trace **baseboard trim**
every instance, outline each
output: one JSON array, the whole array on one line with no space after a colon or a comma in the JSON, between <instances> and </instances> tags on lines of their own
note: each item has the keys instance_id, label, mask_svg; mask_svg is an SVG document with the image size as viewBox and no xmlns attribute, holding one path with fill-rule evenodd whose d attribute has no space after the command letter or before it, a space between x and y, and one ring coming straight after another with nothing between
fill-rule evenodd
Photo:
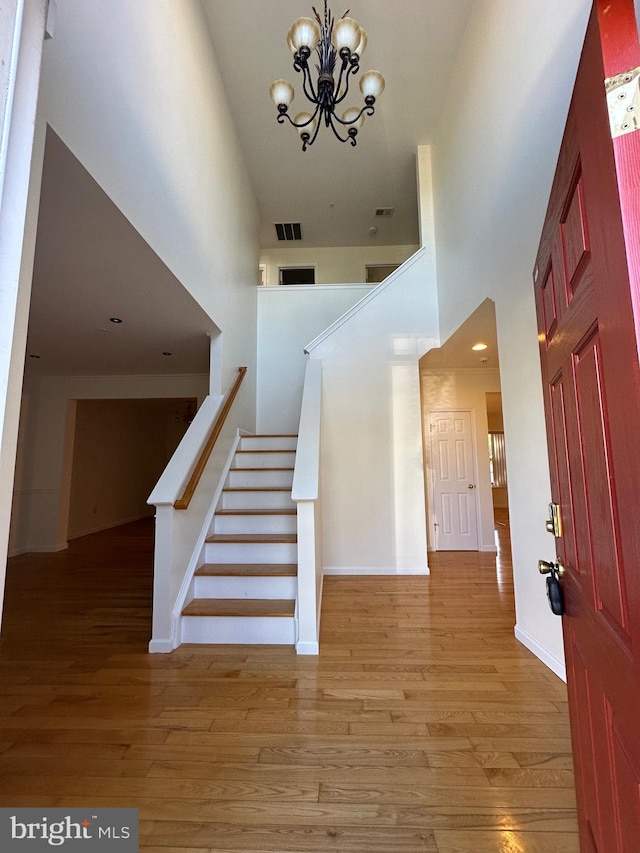
<instances>
[{"instance_id":1,"label":"baseboard trim","mask_svg":"<svg viewBox=\"0 0 640 853\"><path fill-rule=\"evenodd\" d=\"M64 542L53 546L16 548L12 549L7 553L9 558L26 554L35 553L56 553L68 549L68 542Z\"/></svg>"},{"instance_id":2,"label":"baseboard trim","mask_svg":"<svg viewBox=\"0 0 640 853\"><path fill-rule=\"evenodd\" d=\"M370 576L374 575L385 576L403 576L418 575L425 576L430 574L429 567L409 567L405 568L383 567L354 567L330 566L324 568L324 575L331 575Z\"/></svg>"},{"instance_id":3,"label":"baseboard trim","mask_svg":"<svg viewBox=\"0 0 640 853\"><path fill-rule=\"evenodd\" d=\"M157 653L169 653L174 651L176 647L174 643L171 639L153 639L149 642L148 651L150 654Z\"/></svg>"},{"instance_id":4,"label":"baseboard trim","mask_svg":"<svg viewBox=\"0 0 640 853\"><path fill-rule=\"evenodd\" d=\"M514 631L515 638L528 649L544 664L556 674L560 679L566 683L567 679L566 674L566 666L564 662L553 655L527 632L516 624Z\"/></svg>"},{"instance_id":5,"label":"baseboard trim","mask_svg":"<svg viewBox=\"0 0 640 853\"><path fill-rule=\"evenodd\" d=\"M297 654L302 655L319 655L319 643L317 642L306 641L296 643L296 650Z\"/></svg>"},{"instance_id":6,"label":"baseboard trim","mask_svg":"<svg viewBox=\"0 0 640 853\"><path fill-rule=\"evenodd\" d=\"M107 523L103 523L82 532L75 532L67 537L70 541L100 532L111 529L145 519L154 517L154 511L142 513L136 516Z\"/></svg>"}]
</instances>

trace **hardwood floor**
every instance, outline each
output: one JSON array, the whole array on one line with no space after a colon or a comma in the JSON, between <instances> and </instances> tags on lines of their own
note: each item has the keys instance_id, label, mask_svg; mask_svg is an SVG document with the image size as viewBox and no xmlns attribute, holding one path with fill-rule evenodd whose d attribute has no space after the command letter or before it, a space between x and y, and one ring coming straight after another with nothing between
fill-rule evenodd
<instances>
[{"instance_id":1,"label":"hardwood floor","mask_svg":"<svg viewBox=\"0 0 640 853\"><path fill-rule=\"evenodd\" d=\"M507 528L499 525L501 554L443 553L431 555L432 577L326 577L320 657L299 657L288 647L182 647L171 655L147 655L151 618L151 528L146 521L76 540L66 552L10 559L0 654L0 806L128 806L140 809L141 848L148 853L204 853L210 851L261 853L578 853L565 686L513 638L513 595Z\"/></svg>"}]
</instances>

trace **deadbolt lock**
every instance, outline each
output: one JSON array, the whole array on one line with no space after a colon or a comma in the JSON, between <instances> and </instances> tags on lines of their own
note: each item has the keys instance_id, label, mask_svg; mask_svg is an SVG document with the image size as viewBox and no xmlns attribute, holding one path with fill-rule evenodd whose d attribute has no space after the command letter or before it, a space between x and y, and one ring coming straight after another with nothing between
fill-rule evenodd
<instances>
[{"instance_id":1,"label":"deadbolt lock","mask_svg":"<svg viewBox=\"0 0 640 853\"><path fill-rule=\"evenodd\" d=\"M548 508L548 517L545 522L546 530L557 538L562 537L562 524L560 506L559 504L549 503Z\"/></svg>"}]
</instances>

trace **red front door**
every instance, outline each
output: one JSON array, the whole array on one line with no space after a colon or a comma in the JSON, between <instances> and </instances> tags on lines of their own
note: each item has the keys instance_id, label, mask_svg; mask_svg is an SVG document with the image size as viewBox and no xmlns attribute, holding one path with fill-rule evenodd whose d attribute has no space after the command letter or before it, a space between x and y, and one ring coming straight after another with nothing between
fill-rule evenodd
<instances>
[{"instance_id":1,"label":"red front door","mask_svg":"<svg viewBox=\"0 0 640 853\"><path fill-rule=\"evenodd\" d=\"M640 248L640 136L635 128L634 68L640 64L633 0L596 0L588 29L534 273L552 484L552 501L560 506L562 530L555 543L555 553L566 569L562 582L567 607L563 620L582 852L635 853L640 850L640 374L638 358ZM612 97L623 104L632 131L612 139L605 96L605 80L626 71Z\"/></svg>"}]
</instances>

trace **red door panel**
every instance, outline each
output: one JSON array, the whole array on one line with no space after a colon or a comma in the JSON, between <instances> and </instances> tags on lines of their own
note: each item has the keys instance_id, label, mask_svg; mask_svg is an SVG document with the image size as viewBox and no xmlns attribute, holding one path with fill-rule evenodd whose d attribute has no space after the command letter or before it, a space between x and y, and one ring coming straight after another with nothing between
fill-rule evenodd
<instances>
[{"instance_id":1,"label":"red door panel","mask_svg":"<svg viewBox=\"0 0 640 853\"><path fill-rule=\"evenodd\" d=\"M598 336L594 335L575 356L575 382L578 407L578 421L576 438L580 438L586 517L597 525L596 530L587 534L591 552L589 562L594 584L594 598L597 611L610 622L610 627L626 637L628 626L626 597L616 541L616 532L618 528L615 497L612 493L612 475L608 452L610 445L605 417L605 406L602 396L602 385L600 344Z\"/></svg>"},{"instance_id":2,"label":"red door panel","mask_svg":"<svg viewBox=\"0 0 640 853\"><path fill-rule=\"evenodd\" d=\"M571 298L575 288L581 279L581 266L587 262L589 249L584 204L582 175L578 175L570 196L564 221L561 221L561 229L564 260L565 283L567 290L567 299Z\"/></svg>"},{"instance_id":3,"label":"red door panel","mask_svg":"<svg viewBox=\"0 0 640 853\"><path fill-rule=\"evenodd\" d=\"M640 369L638 357L640 307L640 132L611 139L605 96L605 78L626 70L616 65L623 57L630 69L640 64L633 0L597 0L590 21L534 272L553 499L560 507L563 534L556 539L556 554L567 570L562 580L567 608L563 621L582 850L594 853L624 853L640 850L640 415Z\"/></svg>"}]
</instances>

